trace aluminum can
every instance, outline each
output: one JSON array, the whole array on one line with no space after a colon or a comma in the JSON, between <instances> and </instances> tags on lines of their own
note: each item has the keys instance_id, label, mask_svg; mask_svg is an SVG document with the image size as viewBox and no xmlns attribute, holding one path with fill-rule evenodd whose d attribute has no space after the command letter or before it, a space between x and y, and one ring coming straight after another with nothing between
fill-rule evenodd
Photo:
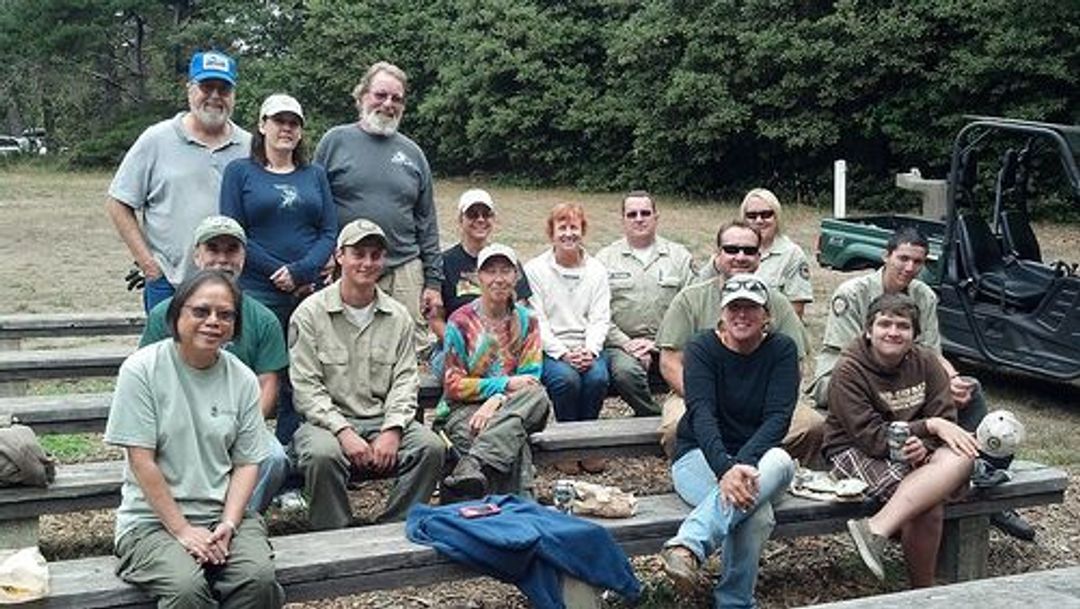
<instances>
[{"instance_id":1,"label":"aluminum can","mask_svg":"<svg viewBox=\"0 0 1080 609\"><path fill-rule=\"evenodd\" d=\"M561 479L556 481L553 490L553 500L554 506L558 511L569 514L573 511L573 501L575 497L574 483L571 480Z\"/></svg>"},{"instance_id":2,"label":"aluminum can","mask_svg":"<svg viewBox=\"0 0 1080 609\"><path fill-rule=\"evenodd\" d=\"M889 458L894 461L901 462L905 462L903 454L902 447L910 436L910 432L909 423L902 421L896 421L889 423L887 431L887 440L889 451Z\"/></svg>"}]
</instances>

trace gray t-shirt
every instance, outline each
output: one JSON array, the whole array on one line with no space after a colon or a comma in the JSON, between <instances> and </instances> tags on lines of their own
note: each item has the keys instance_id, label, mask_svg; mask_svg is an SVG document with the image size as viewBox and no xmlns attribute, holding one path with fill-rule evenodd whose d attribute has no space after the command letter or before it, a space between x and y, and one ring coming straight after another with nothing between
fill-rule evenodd
<instances>
[{"instance_id":1,"label":"gray t-shirt","mask_svg":"<svg viewBox=\"0 0 1080 609\"><path fill-rule=\"evenodd\" d=\"M144 236L153 255L169 282L176 285L193 272L193 231L205 217L218 213L220 189L224 169L232 160L249 156L251 135L231 122L231 138L214 150L191 137L184 129L181 119L187 114L183 111L174 117L160 122L146 129L127 152L109 187L109 195L141 213Z\"/></svg>"},{"instance_id":2,"label":"gray t-shirt","mask_svg":"<svg viewBox=\"0 0 1080 609\"><path fill-rule=\"evenodd\" d=\"M221 350L217 363L206 369L197 369L183 363L174 340L163 340L140 349L125 360L118 375L104 439L115 446L151 448L171 495L186 518L194 524L208 526L221 517L233 465L259 463L268 453L264 424L258 407L259 385L253 372L234 355ZM142 524L160 522L128 464L125 463L121 504L117 511L115 539Z\"/></svg>"},{"instance_id":3,"label":"gray t-shirt","mask_svg":"<svg viewBox=\"0 0 1080 609\"><path fill-rule=\"evenodd\" d=\"M439 290L442 280L441 254L431 172L424 153L412 140L398 133L391 136L371 135L354 123L334 127L327 132L317 146L314 160L325 167L338 214L338 227L360 218L366 218L378 224L386 233L389 244L386 266L389 271L419 257L423 265L425 285Z\"/></svg>"}]
</instances>

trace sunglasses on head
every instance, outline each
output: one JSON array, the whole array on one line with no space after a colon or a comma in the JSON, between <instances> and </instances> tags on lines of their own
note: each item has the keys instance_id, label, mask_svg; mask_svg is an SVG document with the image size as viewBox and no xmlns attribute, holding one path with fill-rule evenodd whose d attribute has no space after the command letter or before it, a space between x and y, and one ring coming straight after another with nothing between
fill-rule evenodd
<instances>
[{"instance_id":1,"label":"sunglasses on head","mask_svg":"<svg viewBox=\"0 0 1080 609\"><path fill-rule=\"evenodd\" d=\"M236 311L231 309L213 309L209 307L198 305L183 305L183 308L189 310L192 316L198 320L205 320L213 313L220 322L227 323L231 323L235 321L236 317Z\"/></svg>"},{"instance_id":2,"label":"sunglasses on head","mask_svg":"<svg viewBox=\"0 0 1080 609\"><path fill-rule=\"evenodd\" d=\"M772 219L775 215L775 211L770 209L769 210L755 211L748 211L744 213L747 220L766 219Z\"/></svg>"},{"instance_id":3,"label":"sunglasses on head","mask_svg":"<svg viewBox=\"0 0 1080 609\"><path fill-rule=\"evenodd\" d=\"M746 255L751 256L756 256L759 252L759 247L746 245L742 246L738 245L726 245L728 244L719 246L722 252L729 255L735 255L741 252Z\"/></svg>"},{"instance_id":4,"label":"sunglasses on head","mask_svg":"<svg viewBox=\"0 0 1080 609\"><path fill-rule=\"evenodd\" d=\"M464 213L465 217L469 219L474 220L482 217L486 219L493 217L494 213L492 210L486 207L478 206L474 206L467 209Z\"/></svg>"},{"instance_id":5,"label":"sunglasses on head","mask_svg":"<svg viewBox=\"0 0 1080 609\"><path fill-rule=\"evenodd\" d=\"M642 210L636 210L625 212L625 217L628 219L644 218L648 218L653 215L653 211L648 209Z\"/></svg>"},{"instance_id":6,"label":"sunglasses on head","mask_svg":"<svg viewBox=\"0 0 1080 609\"><path fill-rule=\"evenodd\" d=\"M741 290L746 290L752 292L766 292L767 288L763 282L757 279L752 278L743 280L727 280L724 284L722 288L724 292L733 292Z\"/></svg>"}]
</instances>

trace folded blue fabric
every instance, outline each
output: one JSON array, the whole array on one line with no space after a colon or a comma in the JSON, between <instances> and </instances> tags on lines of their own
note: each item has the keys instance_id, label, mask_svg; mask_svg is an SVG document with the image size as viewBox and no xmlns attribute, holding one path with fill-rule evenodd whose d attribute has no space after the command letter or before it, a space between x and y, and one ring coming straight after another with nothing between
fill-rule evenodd
<instances>
[{"instance_id":1,"label":"folded blue fabric","mask_svg":"<svg viewBox=\"0 0 1080 609\"><path fill-rule=\"evenodd\" d=\"M417 504L409 512L406 524L406 536L413 542L434 547L440 553L479 572L516 585L535 607L542 609L564 609L560 577L566 574L597 587L614 590L633 603L640 596L640 585L625 554L605 528L587 521L512 495L493 495L480 500L435 507ZM487 502L499 506L500 513L470 519L461 514L462 507L481 506Z\"/></svg>"}]
</instances>

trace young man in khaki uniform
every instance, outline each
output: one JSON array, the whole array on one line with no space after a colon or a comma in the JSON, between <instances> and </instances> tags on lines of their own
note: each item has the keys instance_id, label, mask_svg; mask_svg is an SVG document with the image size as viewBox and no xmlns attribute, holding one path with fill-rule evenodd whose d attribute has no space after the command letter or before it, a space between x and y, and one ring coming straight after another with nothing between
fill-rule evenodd
<instances>
[{"instance_id":1,"label":"young man in khaki uniform","mask_svg":"<svg viewBox=\"0 0 1080 609\"><path fill-rule=\"evenodd\" d=\"M650 369L658 374L659 354L655 339L662 319L672 299L693 280L692 256L685 247L657 235L659 213L649 193L642 191L633 191L624 198L622 206L622 222L624 237L603 248L596 256L607 269L610 292L611 325L605 342L611 382L622 399L630 405L636 416L652 416L660 413L660 408L652 396L649 385Z\"/></svg>"},{"instance_id":2,"label":"young man in khaki uniform","mask_svg":"<svg viewBox=\"0 0 1080 609\"><path fill-rule=\"evenodd\" d=\"M723 281L734 274L755 272L759 262L759 235L751 226L742 221L733 221L720 227L717 236L717 251L712 260L714 278L687 287L676 296L664 317L656 341L660 349L660 371L673 391L662 407L661 443L667 453L672 455L678 421L685 414L682 353L685 345L693 335L700 331L715 328L720 317ZM788 433L781 444L791 456L806 464L819 463L824 417L812 408L801 404L796 406ZM774 290L769 290L767 306L770 313L770 330L789 335L795 342L801 363L807 352L804 329L787 298Z\"/></svg>"},{"instance_id":3,"label":"young man in khaki uniform","mask_svg":"<svg viewBox=\"0 0 1080 609\"><path fill-rule=\"evenodd\" d=\"M289 323L290 375L294 388L296 409L305 419L293 441L310 503L310 523L315 530L347 527L353 520L345 488L350 476L396 478L385 509L378 521L402 520L411 505L429 500L441 473L445 448L438 436L414 420L419 380L413 342L413 322L408 310L377 287L387 249L386 236L378 225L362 218L346 225L339 234L335 256L341 268L341 279L302 302Z\"/></svg>"}]
</instances>

